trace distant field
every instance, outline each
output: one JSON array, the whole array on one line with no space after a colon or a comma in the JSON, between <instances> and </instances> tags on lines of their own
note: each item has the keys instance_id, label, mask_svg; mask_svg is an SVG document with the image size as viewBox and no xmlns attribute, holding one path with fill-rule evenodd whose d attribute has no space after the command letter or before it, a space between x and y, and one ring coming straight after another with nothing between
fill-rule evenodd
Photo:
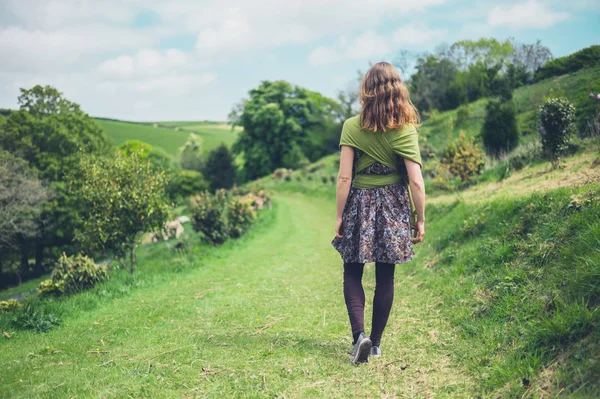
<instances>
[{"instance_id":1,"label":"distant field","mask_svg":"<svg viewBox=\"0 0 600 399\"><path fill-rule=\"evenodd\" d=\"M95 119L104 130L109 138L117 145L129 140L140 140L161 148L172 155L176 155L180 147L184 145L190 133L196 133L204 139L204 151L207 153L224 142L228 146L232 145L240 129L232 131L230 126L222 122L157 122L158 127L153 127L154 123L139 123L101 119ZM167 127L178 127L182 130L175 130Z\"/></svg>"}]
</instances>

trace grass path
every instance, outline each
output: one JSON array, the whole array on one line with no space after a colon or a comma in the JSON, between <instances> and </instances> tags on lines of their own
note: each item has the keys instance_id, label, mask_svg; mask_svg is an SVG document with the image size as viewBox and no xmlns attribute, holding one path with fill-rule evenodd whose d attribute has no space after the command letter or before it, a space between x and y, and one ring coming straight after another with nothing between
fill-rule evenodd
<instances>
[{"instance_id":1,"label":"grass path","mask_svg":"<svg viewBox=\"0 0 600 399\"><path fill-rule=\"evenodd\" d=\"M346 353L350 345L349 324L342 293L342 263L331 244L334 203L298 195L276 196L275 221L261 226L237 242L215 250L210 261L167 279L152 281L125 296L66 320L61 326L46 334L20 333L0 344L0 397L64 398L83 397L109 398L216 397L408 397L406 398L474 397L473 380L460 369L450 355L454 337L451 327L440 314L441 300L423 288L413 273L414 264L397 266L395 302L382 342L383 356L359 367L352 366ZM373 265L367 265L364 280L368 303L366 321L369 326L374 279Z\"/></svg>"}]
</instances>

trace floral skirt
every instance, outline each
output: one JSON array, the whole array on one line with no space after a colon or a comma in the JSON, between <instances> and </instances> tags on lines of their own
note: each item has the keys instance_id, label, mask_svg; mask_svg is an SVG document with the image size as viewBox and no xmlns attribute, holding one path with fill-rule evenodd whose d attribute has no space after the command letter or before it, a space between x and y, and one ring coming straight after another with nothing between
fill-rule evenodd
<instances>
[{"instance_id":1,"label":"floral skirt","mask_svg":"<svg viewBox=\"0 0 600 399\"><path fill-rule=\"evenodd\" d=\"M398 183L372 189L363 189L351 187L342 218L342 239L336 236L332 242L333 247L339 252L344 262L349 263L358 263L381 262L395 264L411 262L414 253L412 243L410 221L410 204L406 185L402 183Z\"/></svg>"}]
</instances>

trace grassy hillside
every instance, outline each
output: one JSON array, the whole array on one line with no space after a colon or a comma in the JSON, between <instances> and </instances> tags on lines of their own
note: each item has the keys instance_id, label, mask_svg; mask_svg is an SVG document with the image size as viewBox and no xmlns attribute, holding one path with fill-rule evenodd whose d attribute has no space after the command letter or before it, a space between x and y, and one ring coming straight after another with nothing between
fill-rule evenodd
<instances>
[{"instance_id":1,"label":"grassy hillside","mask_svg":"<svg viewBox=\"0 0 600 399\"><path fill-rule=\"evenodd\" d=\"M556 94L565 96L576 106L578 118L590 115L594 112L600 112L600 102L590 100L588 96L590 92L600 92L600 66L584 69L571 74L548 79L535 84L521 87L514 91L513 98L516 107L519 129L522 135L521 142L525 143L537 140L536 111L542 103L544 96L552 92ZM437 151L441 151L448 139L456 139L460 130L465 130L468 136L478 136L484 123L486 99L481 99L468 105L469 119L463 126L456 126L456 120L457 110L433 114L432 118L424 122L419 130L423 144L429 144ZM452 130L450 122L451 118L453 122Z\"/></svg>"},{"instance_id":2,"label":"grassy hillside","mask_svg":"<svg viewBox=\"0 0 600 399\"><path fill-rule=\"evenodd\" d=\"M163 122L157 123L158 127L154 127L154 123L139 123L101 119L95 119L104 130L109 138L117 145L129 140L140 140L162 148L169 154L176 155L180 147L184 145L190 133L195 133L204 139L204 151L207 153L221 144L224 143L229 146L234 142L237 135L238 130L232 131L230 126L219 122Z\"/></svg>"},{"instance_id":3,"label":"grassy hillside","mask_svg":"<svg viewBox=\"0 0 600 399\"><path fill-rule=\"evenodd\" d=\"M43 309L62 318L62 325L45 334L8 330L0 316L0 327L13 336L2 341L0 393L16 397L128 396L137 397L381 397L515 397L519 398L590 397L600 396L598 352L600 347L600 182L530 194L523 186L486 201L471 201L467 189L461 201L430 201L426 242L417 246L414 262L396 267L396 299L382 343L384 356L359 367L350 366L346 353L351 340L341 286L342 271L339 256L331 247L333 225L322 221L332 220L335 209L333 184L292 180L269 180L277 192L275 206L248 235L215 248L200 243L196 234L186 232L187 250L177 253L163 243L139 248L136 280L119 269L110 281L60 301L49 301ZM374 267L366 265L367 319L374 285ZM540 172L526 168L513 174L524 181ZM336 167L333 155L316 165L328 171ZM593 170L590 160L583 160L579 168ZM292 194L293 186L312 195Z\"/></svg>"}]
</instances>

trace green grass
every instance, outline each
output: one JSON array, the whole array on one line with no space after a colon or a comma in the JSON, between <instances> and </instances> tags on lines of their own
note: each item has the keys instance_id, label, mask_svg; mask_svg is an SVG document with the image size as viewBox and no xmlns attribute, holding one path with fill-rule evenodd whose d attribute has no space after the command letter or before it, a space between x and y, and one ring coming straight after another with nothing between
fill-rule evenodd
<instances>
[{"instance_id":1,"label":"green grass","mask_svg":"<svg viewBox=\"0 0 600 399\"><path fill-rule=\"evenodd\" d=\"M521 142L526 143L537 140L536 115L538 107L542 104L544 96L548 95L551 91L556 94L566 96L576 107L578 119L585 120L589 115L600 111L600 105L597 101L593 101L588 98L590 92L600 92L600 66L581 70L568 75L548 79L535 84L521 87L514 91L513 98L517 112L518 127L522 134ZM422 144L430 144L437 152L441 152L449 139L457 139L460 130L465 130L468 137L478 137L485 119L487 99L481 99L467 105L469 112L469 119L464 126L456 126L456 116L457 110L443 112L431 119L425 121L419 129ZM450 118L455 122L450 130ZM584 124L579 122L580 129Z\"/></svg>"},{"instance_id":2,"label":"green grass","mask_svg":"<svg viewBox=\"0 0 600 399\"><path fill-rule=\"evenodd\" d=\"M330 219L335 209L332 201L295 195L278 195L273 208L248 235L217 248L198 245L183 255L176 255L161 244L139 250L138 277L133 281L121 272L113 280L94 289L48 305L48 311L57 313L63 324L44 334L8 330L14 338L1 341L0 362L4 370L0 378L1 393L15 398L62 397L326 397L422 395L434 391L438 397L454 397L472 392L472 381L452 359L448 343L454 340L446 321L438 316L437 298L420 290L409 266L399 267L396 304L384 340L384 358L359 368L350 365L346 353L351 340L341 285L342 265L338 255L330 245L332 227L323 221ZM374 269L368 264L365 275L366 292L373 293ZM433 329L439 341L433 343L430 333Z\"/></svg>"},{"instance_id":3,"label":"green grass","mask_svg":"<svg viewBox=\"0 0 600 399\"><path fill-rule=\"evenodd\" d=\"M231 128L221 123L193 122L162 122L155 128L152 123L139 123L101 119L96 119L97 123L101 126L111 140L117 145L119 145L128 140L140 140L150 144L161 148L171 155L176 156L181 146L183 146L191 133L196 133L204 139L204 150L206 154L223 143L230 147L237 136L237 131L232 131ZM160 127L161 126L174 126L180 128L181 130L172 129Z\"/></svg>"}]
</instances>

